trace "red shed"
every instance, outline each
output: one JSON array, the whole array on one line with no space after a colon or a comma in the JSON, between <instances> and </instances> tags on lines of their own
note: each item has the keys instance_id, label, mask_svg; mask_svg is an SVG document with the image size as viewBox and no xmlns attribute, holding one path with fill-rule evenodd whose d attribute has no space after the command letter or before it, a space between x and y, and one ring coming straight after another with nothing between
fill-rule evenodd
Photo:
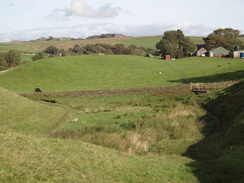
<instances>
[{"instance_id":1,"label":"red shed","mask_svg":"<svg viewBox=\"0 0 244 183\"><path fill-rule=\"evenodd\" d=\"M169 55L165 55L165 60L171 60L171 56Z\"/></svg>"}]
</instances>

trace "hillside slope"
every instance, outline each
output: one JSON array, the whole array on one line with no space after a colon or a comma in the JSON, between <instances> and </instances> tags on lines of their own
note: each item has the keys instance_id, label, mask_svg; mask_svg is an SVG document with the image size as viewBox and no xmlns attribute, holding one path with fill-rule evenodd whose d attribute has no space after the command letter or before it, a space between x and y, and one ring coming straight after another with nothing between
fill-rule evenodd
<instances>
[{"instance_id":1,"label":"hillside slope","mask_svg":"<svg viewBox=\"0 0 244 183\"><path fill-rule=\"evenodd\" d=\"M120 152L75 140L67 140L55 138L46 138L42 135L49 130L58 127L60 123L63 123L67 116L67 108L64 108L57 104L51 104L41 103L37 101L31 101L5 89L0 88L0 142L1 146L0 151L0 182L8 183L13 182L86 182L91 183L95 182L99 183L110 182L143 182L147 183L162 182L168 183L177 182L198 182L186 165L192 162L191 159L174 155L158 157L151 156L145 157Z\"/></svg>"},{"instance_id":2,"label":"hillside slope","mask_svg":"<svg viewBox=\"0 0 244 183\"><path fill-rule=\"evenodd\" d=\"M9 130L19 132L23 132L31 134L42 134L59 126L59 124L65 121L69 115L67 114L71 112L66 109L55 104L49 104L41 102L36 101L32 101L12 92L10 92L0 87L0 117L1 115L0 122L0 128L5 130Z\"/></svg>"},{"instance_id":3,"label":"hillside slope","mask_svg":"<svg viewBox=\"0 0 244 183\"><path fill-rule=\"evenodd\" d=\"M211 95L201 103L221 121L221 125L217 133L206 140L200 143L193 145L188 149L187 155L197 161L188 165L193 168L193 171L198 178L199 178L200 182L218 182L227 183L231 182L236 183L244 182L244 101L244 79L238 83L216 94Z\"/></svg>"},{"instance_id":4,"label":"hillside slope","mask_svg":"<svg viewBox=\"0 0 244 183\"><path fill-rule=\"evenodd\" d=\"M0 73L0 86L9 90L17 92L33 92L34 88L38 87L45 91L67 91L86 90L109 89L141 88L174 85L193 82L211 82L237 80L243 78L244 66L243 61L239 60L220 58L198 58L194 57L176 60L174 61L168 61L137 56L123 55L108 55L104 56L78 56L60 57L42 60L28 63L15 68L8 72L4 73Z\"/></svg>"}]
</instances>

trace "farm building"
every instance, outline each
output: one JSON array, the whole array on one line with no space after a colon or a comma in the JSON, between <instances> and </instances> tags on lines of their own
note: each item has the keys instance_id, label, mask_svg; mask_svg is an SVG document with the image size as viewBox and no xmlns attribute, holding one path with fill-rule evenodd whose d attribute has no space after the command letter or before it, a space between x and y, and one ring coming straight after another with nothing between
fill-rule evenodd
<instances>
[{"instance_id":1,"label":"farm building","mask_svg":"<svg viewBox=\"0 0 244 183\"><path fill-rule=\"evenodd\" d=\"M205 56L208 51L203 47L202 47L199 49L194 53L193 52L193 56Z\"/></svg>"},{"instance_id":2,"label":"farm building","mask_svg":"<svg viewBox=\"0 0 244 183\"><path fill-rule=\"evenodd\" d=\"M237 51L232 51L230 54L231 57L234 58L244 58L244 50L239 50Z\"/></svg>"},{"instance_id":3,"label":"farm building","mask_svg":"<svg viewBox=\"0 0 244 183\"><path fill-rule=\"evenodd\" d=\"M214 48L208 52L208 56L211 57L225 57L229 55L230 51L222 47L216 47L218 48Z\"/></svg>"}]
</instances>

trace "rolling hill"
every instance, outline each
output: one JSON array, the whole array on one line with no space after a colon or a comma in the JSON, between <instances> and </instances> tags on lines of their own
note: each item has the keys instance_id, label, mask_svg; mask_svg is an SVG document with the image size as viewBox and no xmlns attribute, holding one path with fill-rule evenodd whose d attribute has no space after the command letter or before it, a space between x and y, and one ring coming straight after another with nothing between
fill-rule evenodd
<instances>
[{"instance_id":1,"label":"rolling hill","mask_svg":"<svg viewBox=\"0 0 244 183\"><path fill-rule=\"evenodd\" d=\"M45 50L48 46L55 46L59 49L63 49L68 50L69 48L73 48L75 45L84 46L88 44L93 44L100 43L113 45L118 44L123 44L126 46L128 46L132 44L139 46L137 47L142 47L155 49L155 47L156 43L160 40L162 36L143 36L141 37L127 37L105 38L89 39L71 40L66 40L60 41L56 40L44 41L16 41L5 43L0 43L0 52L5 52L11 49L15 49L24 52L37 52ZM203 37L190 37L196 44L199 43L203 43L202 38Z\"/></svg>"},{"instance_id":2,"label":"rolling hill","mask_svg":"<svg viewBox=\"0 0 244 183\"><path fill-rule=\"evenodd\" d=\"M154 59L136 56L114 55L107 55L105 56L80 56L60 57L31 62L20 66L4 73L0 73L0 86L11 91L22 92L33 92L34 88L38 87L45 91L67 91L86 90L109 89L141 88L184 84L192 82L212 82L234 80L240 80L243 76L244 64L242 60L238 60L221 58L198 58L194 57L176 60L174 61L167 61L159 59Z\"/></svg>"},{"instance_id":3,"label":"rolling hill","mask_svg":"<svg viewBox=\"0 0 244 183\"><path fill-rule=\"evenodd\" d=\"M38 101L32 101L7 90L0 88L0 112L1 116L0 123L0 142L1 146L0 151L0 182L11 182L102 182L183 182L196 182L196 179L190 171L187 165L193 161L191 159L174 155L169 155L160 157L156 156L140 156L121 152L84 142L80 140L72 140L46 137L43 135L51 130L58 129L60 125L71 124L72 114L76 111L58 104L54 104L42 103Z\"/></svg>"},{"instance_id":4,"label":"rolling hill","mask_svg":"<svg viewBox=\"0 0 244 183\"><path fill-rule=\"evenodd\" d=\"M108 55L106 56L79 56L51 58L24 64L4 73L0 73L0 162L0 182L102 182L220 182L243 182L243 153L243 80L232 87L212 93L198 96L190 93L173 95L155 94L82 97L56 97L57 103L53 104L38 101L49 96L35 94L31 101L13 92L33 92L35 87L39 87L44 91L66 91L129 88L175 85L193 82L216 82L243 79L244 63L241 59L211 58L189 58L171 61L134 56ZM210 111L218 119L222 122L217 134L212 134L213 118L204 111L201 106ZM208 138L198 141L208 134L211 134ZM119 146L125 144L124 149Z\"/></svg>"},{"instance_id":5,"label":"rolling hill","mask_svg":"<svg viewBox=\"0 0 244 183\"><path fill-rule=\"evenodd\" d=\"M71 111L68 110L60 106L52 106L45 103L42 103L29 100L14 93L8 91L0 87L0 96L1 100L0 111L1 116L0 125L1 129L9 131L21 132L29 134L42 134L50 130L59 126L59 124L63 122L68 119L69 115L71 115Z\"/></svg>"}]
</instances>

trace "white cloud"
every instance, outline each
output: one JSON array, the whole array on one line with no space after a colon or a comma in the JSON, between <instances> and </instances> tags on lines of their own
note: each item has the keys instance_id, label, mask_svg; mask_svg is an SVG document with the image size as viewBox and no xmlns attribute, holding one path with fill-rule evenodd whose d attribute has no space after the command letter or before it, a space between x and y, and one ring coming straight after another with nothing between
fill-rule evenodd
<instances>
[{"instance_id":1,"label":"white cloud","mask_svg":"<svg viewBox=\"0 0 244 183\"><path fill-rule=\"evenodd\" d=\"M110 3L101 6L97 9L92 8L91 6L85 3L80 0L73 0L71 3L71 7L67 9L55 9L49 16L60 20L64 20L68 17L76 15L74 16L76 16L92 18L112 18L118 16L121 11L122 11L121 8L117 7L114 8Z\"/></svg>"}]
</instances>

